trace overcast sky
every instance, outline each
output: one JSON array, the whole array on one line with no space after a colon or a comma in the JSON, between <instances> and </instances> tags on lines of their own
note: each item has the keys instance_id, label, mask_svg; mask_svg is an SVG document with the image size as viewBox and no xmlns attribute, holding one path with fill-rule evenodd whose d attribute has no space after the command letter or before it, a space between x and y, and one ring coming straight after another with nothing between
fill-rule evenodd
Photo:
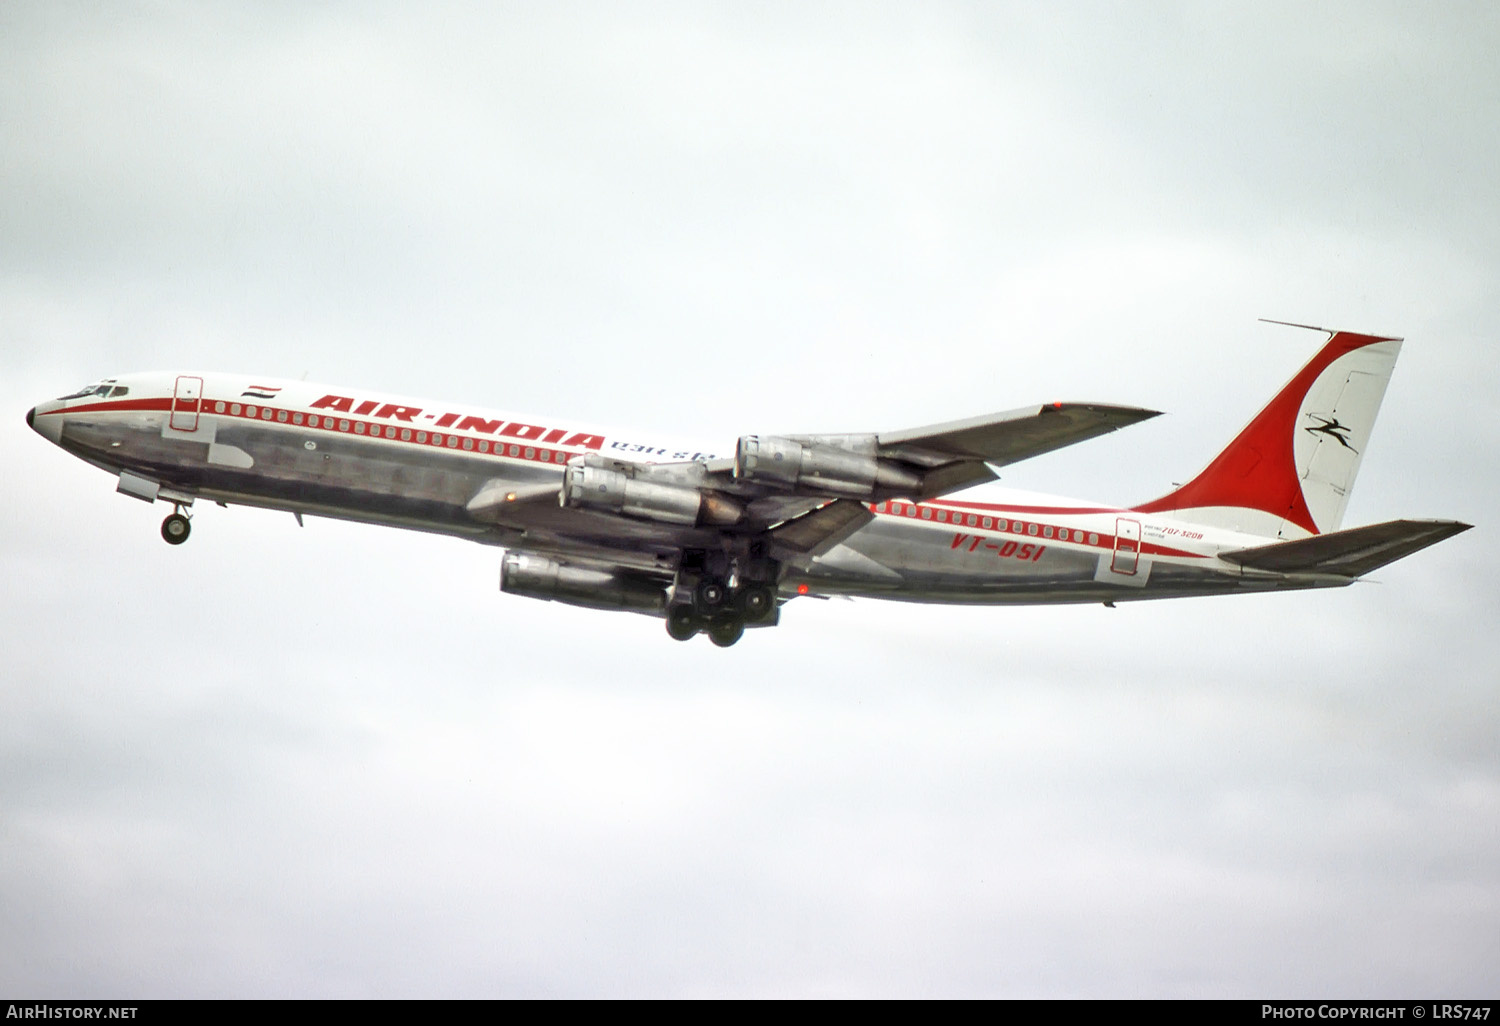
<instances>
[{"instance_id":1,"label":"overcast sky","mask_svg":"<svg viewBox=\"0 0 1500 1026\"><path fill-rule=\"evenodd\" d=\"M0 545L0 994L54 997L676 995L1494 997L1500 953L1500 592L1488 558L1500 463L1500 189L1500 16L1491 4L395 4L27 3L0 4L0 453L7 485ZM1320 335L1257 323L1258 316L1407 337L1345 524L1431 515L1479 526L1339 592L1045 609L965 609L803 599L731 650L670 641L657 621L499 595L497 551L458 541L246 509L200 508L189 545L167 548L152 509L26 430L25 409L102 376L164 367L239 370L690 435L725 450L742 432L888 430L1057 399L1143 404L1171 415L1006 471L1006 485L1122 504L1152 498L1200 468L1320 344Z\"/></svg>"}]
</instances>

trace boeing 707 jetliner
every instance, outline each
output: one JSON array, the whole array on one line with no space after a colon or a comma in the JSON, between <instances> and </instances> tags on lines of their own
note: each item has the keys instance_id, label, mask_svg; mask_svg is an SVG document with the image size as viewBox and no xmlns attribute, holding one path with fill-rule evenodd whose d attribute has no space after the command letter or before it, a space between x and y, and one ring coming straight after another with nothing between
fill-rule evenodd
<instances>
[{"instance_id":1,"label":"boeing 707 jetliner","mask_svg":"<svg viewBox=\"0 0 1500 1026\"><path fill-rule=\"evenodd\" d=\"M1158 414L1134 407L1058 402L916 429L861 434L742 436L729 457L673 441L543 418L268 378L176 371L113 377L33 408L26 421L47 440L116 477L118 492L174 505L161 533L174 546L188 539L190 507L201 499L448 534L502 547L500 590L533 598L657 616L678 641L704 633L718 646L734 645L746 628L775 625L782 605L799 596L847 595L928 603L1008 604L1102 602L1339 586L1470 527L1451 520L1403 520L1341 530L1342 516L1402 341L1398 339L1334 331L1326 344L1200 474L1167 495L1130 508L991 492L950 496L997 478L996 468L1093 438Z\"/></svg>"}]
</instances>

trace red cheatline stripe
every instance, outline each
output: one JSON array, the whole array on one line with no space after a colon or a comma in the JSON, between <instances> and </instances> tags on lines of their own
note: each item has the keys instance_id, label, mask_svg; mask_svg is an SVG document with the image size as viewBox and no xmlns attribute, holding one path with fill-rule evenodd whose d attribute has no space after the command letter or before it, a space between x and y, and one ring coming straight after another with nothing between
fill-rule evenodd
<instances>
[{"instance_id":1,"label":"red cheatline stripe","mask_svg":"<svg viewBox=\"0 0 1500 1026\"><path fill-rule=\"evenodd\" d=\"M298 431L326 432L391 443L441 449L476 457L487 457L546 463L560 466L585 447L571 449L522 443L516 444L451 430L427 432L428 440L416 441L417 429L411 426L412 438L400 439L401 424L317 413L308 415L302 411L269 406L263 403L203 399L199 411L201 415L250 420ZM144 398L100 403L48 411L53 414L172 411L171 398ZM227 408L221 414L213 409L213 403L224 402ZM383 432L389 427L396 429L397 437L388 439ZM305 422L308 417L316 417L321 421L316 428ZM304 416L304 424L296 424L292 419L297 413ZM462 448L465 439L475 442L473 449ZM241 406L240 414L232 413L232 404ZM283 411L288 415L285 421L278 419ZM337 426L347 421L347 430ZM364 433L355 429L362 424Z\"/></svg>"},{"instance_id":2,"label":"red cheatline stripe","mask_svg":"<svg viewBox=\"0 0 1500 1026\"><path fill-rule=\"evenodd\" d=\"M144 398L140 399L129 399L91 404L87 406L77 406L47 411L46 415L88 412L168 411L171 407L171 400L162 398Z\"/></svg>"}]
</instances>

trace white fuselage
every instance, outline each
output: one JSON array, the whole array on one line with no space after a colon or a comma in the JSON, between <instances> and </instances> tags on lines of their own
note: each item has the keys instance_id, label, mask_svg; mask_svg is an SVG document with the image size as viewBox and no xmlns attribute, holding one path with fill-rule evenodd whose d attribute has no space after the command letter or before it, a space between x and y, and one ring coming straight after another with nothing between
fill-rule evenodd
<instances>
[{"instance_id":1,"label":"white fuselage","mask_svg":"<svg viewBox=\"0 0 1500 1026\"><path fill-rule=\"evenodd\" d=\"M486 543L542 551L591 551L644 569L670 570L671 554L693 544L714 545L715 533L541 501L519 502L497 522L481 522L467 508L481 489L498 486L536 494L561 485L566 462L587 452L649 464L714 459L714 448L580 424L312 384L223 374L159 373L112 378L88 394L39 405L28 418L39 433L81 458L120 477L120 491L186 505L196 498L457 535ZM1016 603L1105 601L1343 584L1344 578L1259 572L1219 559L1217 553L1268 543L1262 536L1119 508L1009 492L987 485L954 498L917 502L894 500L868 504L875 518L821 557L785 567L775 585L783 599L806 593L861 595L920 602Z\"/></svg>"}]
</instances>

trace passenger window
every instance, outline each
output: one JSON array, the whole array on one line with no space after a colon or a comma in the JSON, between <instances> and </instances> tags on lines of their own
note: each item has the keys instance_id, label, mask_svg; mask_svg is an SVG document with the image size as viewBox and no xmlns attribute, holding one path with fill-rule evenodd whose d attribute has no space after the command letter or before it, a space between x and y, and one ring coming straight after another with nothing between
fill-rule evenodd
<instances>
[{"instance_id":1,"label":"passenger window","mask_svg":"<svg viewBox=\"0 0 1500 1026\"><path fill-rule=\"evenodd\" d=\"M923 507L921 510L921 518L925 520L930 520L932 516L932 511L930 507Z\"/></svg>"},{"instance_id":2,"label":"passenger window","mask_svg":"<svg viewBox=\"0 0 1500 1026\"><path fill-rule=\"evenodd\" d=\"M984 530L988 530L992 529L994 521L989 517L982 517L982 527Z\"/></svg>"},{"instance_id":3,"label":"passenger window","mask_svg":"<svg viewBox=\"0 0 1500 1026\"><path fill-rule=\"evenodd\" d=\"M1052 538L1054 533L1052 526L1048 526L1043 529L1043 536L1047 538Z\"/></svg>"}]
</instances>

